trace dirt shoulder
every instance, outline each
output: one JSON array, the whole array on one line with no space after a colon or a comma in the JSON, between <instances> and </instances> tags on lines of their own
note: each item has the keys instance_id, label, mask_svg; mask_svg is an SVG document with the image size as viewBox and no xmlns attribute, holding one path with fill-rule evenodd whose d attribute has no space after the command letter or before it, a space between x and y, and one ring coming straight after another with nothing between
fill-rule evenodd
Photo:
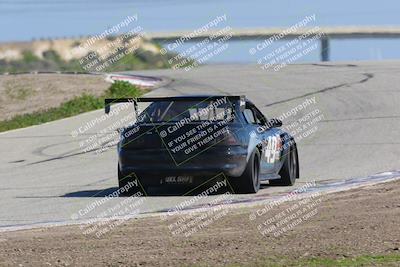
<instances>
[{"instance_id":1,"label":"dirt shoulder","mask_svg":"<svg viewBox=\"0 0 400 267\"><path fill-rule=\"evenodd\" d=\"M103 76L64 74L22 74L20 75L0 75L0 121L12 118L12 116L30 113L37 111L59 106L62 103L72 99L73 97L80 96L85 93L97 96L101 95L111 85L105 81Z\"/></svg>"},{"instance_id":2,"label":"dirt shoulder","mask_svg":"<svg viewBox=\"0 0 400 267\"><path fill-rule=\"evenodd\" d=\"M0 265L14 265L18 264L38 266L42 266L47 263L52 265L119 266L170 266L243 264L253 266L257 263L264 266L275 265L296 265L311 260L318 266L328 266L327 259L352 259L359 256L384 255L392 259L391 263L383 261L383 266L399 266L400 254L400 180L374 186L314 198L302 208L312 205L316 213L296 225L277 236L274 231L261 235L259 225L285 210L294 212L295 202L281 204L262 215L261 207L246 209L232 209L224 216L188 237L181 235L172 235L169 226L178 218L172 217L163 222L159 217L130 220L125 222L99 238L93 235L84 235L79 226L57 227L52 228L0 233ZM252 215L257 214L256 218L250 219ZM316 259L324 259L324 261L313 261ZM367 261L366 266L372 265Z\"/></svg>"}]
</instances>

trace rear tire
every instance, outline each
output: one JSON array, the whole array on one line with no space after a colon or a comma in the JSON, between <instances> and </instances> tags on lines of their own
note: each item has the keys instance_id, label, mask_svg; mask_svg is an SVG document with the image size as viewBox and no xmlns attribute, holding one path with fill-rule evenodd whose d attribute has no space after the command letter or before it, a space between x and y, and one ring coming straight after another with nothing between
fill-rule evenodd
<instances>
[{"instance_id":1,"label":"rear tire","mask_svg":"<svg viewBox=\"0 0 400 267\"><path fill-rule=\"evenodd\" d=\"M279 179L270 180L269 183L271 185L286 186L290 186L294 185L296 180L297 174L297 163L298 165L297 156L297 151L296 147L291 147L289 152L281 169L279 173L279 175L282 177Z\"/></svg>"},{"instance_id":2,"label":"rear tire","mask_svg":"<svg viewBox=\"0 0 400 267\"><path fill-rule=\"evenodd\" d=\"M260 154L258 150L259 149L255 149L250 158L248 162L245 170L241 177L233 178L231 179L234 191L234 193L240 193L244 194L249 193L257 193L260 188L260 180L259 176L260 164Z\"/></svg>"}]
</instances>

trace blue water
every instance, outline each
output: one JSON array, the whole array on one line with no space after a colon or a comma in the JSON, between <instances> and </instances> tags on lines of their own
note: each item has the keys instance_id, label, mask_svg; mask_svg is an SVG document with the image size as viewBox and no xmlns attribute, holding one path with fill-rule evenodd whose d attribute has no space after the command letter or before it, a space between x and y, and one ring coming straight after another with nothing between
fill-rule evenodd
<instances>
[{"instance_id":1,"label":"blue water","mask_svg":"<svg viewBox=\"0 0 400 267\"><path fill-rule=\"evenodd\" d=\"M234 28L275 27L283 27L292 25L308 15L316 14L316 21L313 25L326 26L357 25L399 25L400 1L391 0L383 1L351 1L345 0L329 1L283 0L277 1L201 0L142 0L138 1L118 0L111 1L105 0L70 0L66 1L56 0L0 0L0 42L19 41L47 38L74 37L100 33L109 27L117 24L127 16L137 14L139 19L136 24L142 26L145 32L187 30L198 28L219 15L226 14L228 18L226 24ZM400 40L335 40L331 42L331 60L375 60L400 58ZM228 49L218 56L213 58L211 62L255 62L248 52L249 47L254 46L255 42L230 42ZM301 61L319 61L319 55L318 49L301 59Z\"/></svg>"}]
</instances>

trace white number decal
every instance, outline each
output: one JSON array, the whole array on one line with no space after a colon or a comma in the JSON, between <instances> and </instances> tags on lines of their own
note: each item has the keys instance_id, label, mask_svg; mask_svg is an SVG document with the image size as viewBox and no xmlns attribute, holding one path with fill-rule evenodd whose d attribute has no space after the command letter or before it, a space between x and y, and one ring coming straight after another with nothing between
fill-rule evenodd
<instances>
[{"instance_id":1,"label":"white number decal","mask_svg":"<svg viewBox=\"0 0 400 267\"><path fill-rule=\"evenodd\" d=\"M272 164L280 160L280 155L281 151L282 143L281 139L279 135L274 135L276 136L268 136L267 142L267 146L265 149L265 158L267 163L271 163Z\"/></svg>"}]
</instances>

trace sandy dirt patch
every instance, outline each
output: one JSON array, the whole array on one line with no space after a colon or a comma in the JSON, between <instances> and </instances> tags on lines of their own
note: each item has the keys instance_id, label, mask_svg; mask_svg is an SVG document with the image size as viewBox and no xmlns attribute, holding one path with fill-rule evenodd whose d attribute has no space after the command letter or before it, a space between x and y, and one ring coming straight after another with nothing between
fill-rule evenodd
<instances>
[{"instance_id":1,"label":"sandy dirt patch","mask_svg":"<svg viewBox=\"0 0 400 267\"><path fill-rule=\"evenodd\" d=\"M242 264L252 266L257 262L279 262L282 258L295 261L314 257L331 258L335 259L353 257L361 255L387 255L400 254L400 181L387 183L339 193L327 195L313 199L317 211L315 215L296 225L291 229L277 236L272 232L263 236L258 228L259 224L285 210L292 210L298 201L281 204L269 211L268 216L258 216L253 221L249 218L263 207L232 209L223 217L188 237L172 234L169 228L170 223L176 222L176 217L172 216L163 222L159 216L126 221L106 234L98 238L93 235L84 235L78 226L59 227L0 233L0 265L14 265L18 264L40 266L48 264L60 266L78 265L91 266L172 266L205 265L210 266L232 264Z\"/></svg>"}]
</instances>

